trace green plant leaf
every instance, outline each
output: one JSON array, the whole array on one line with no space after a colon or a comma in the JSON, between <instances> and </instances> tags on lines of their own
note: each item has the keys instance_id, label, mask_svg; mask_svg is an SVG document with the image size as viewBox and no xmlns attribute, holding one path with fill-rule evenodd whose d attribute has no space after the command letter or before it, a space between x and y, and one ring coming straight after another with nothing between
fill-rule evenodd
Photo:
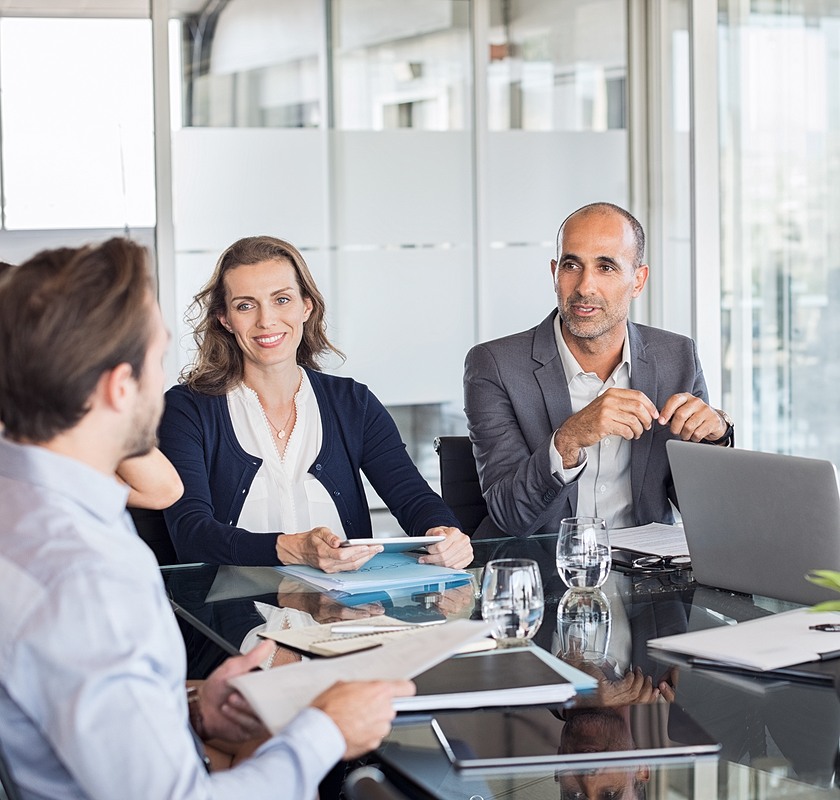
<instances>
[{"instance_id":1,"label":"green plant leaf","mask_svg":"<svg viewBox=\"0 0 840 800\"><path fill-rule=\"evenodd\" d=\"M840 571L826 570L813 570L805 576L807 580L815 584L835 591L840 592Z\"/></svg>"},{"instance_id":2,"label":"green plant leaf","mask_svg":"<svg viewBox=\"0 0 840 800\"><path fill-rule=\"evenodd\" d=\"M840 611L840 600L836 600L834 601L828 601L822 602L810 607L809 611L816 612L831 612Z\"/></svg>"}]
</instances>

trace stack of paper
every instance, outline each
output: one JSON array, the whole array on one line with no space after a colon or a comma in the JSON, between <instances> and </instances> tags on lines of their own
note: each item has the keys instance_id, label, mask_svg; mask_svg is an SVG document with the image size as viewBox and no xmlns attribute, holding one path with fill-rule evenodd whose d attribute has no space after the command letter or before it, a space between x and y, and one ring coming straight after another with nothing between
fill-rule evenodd
<instances>
[{"instance_id":1,"label":"stack of paper","mask_svg":"<svg viewBox=\"0 0 840 800\"><path fill-rule=\"evenodd\" d=\"M652 523L642 526L609 530L610 547L646 554L665 556L677 556L690 554L683 527L679 525L670 525L659 523Z\"/></svg>"},{"instance_id":2,"label":"stack of paper","mask_svg":"<svg viewBox=\"0 0 840 800\"><path fill-rule=\"evenodd\" d=\"M732 625L653 639L648 642L648 647L684 654L693 658L760 671L774 670L798 664L840 657L840 633L817 629L814 626L840 626L840 614L829 612L816 613L806 609L799 609Z\"/></svg>"},{"instance_id":3,"label":"stack of paper","mask_svg":"<svg viewBox=\"0 0 840 800\"><path fill-rule=\"evenodd\" d=\"M489 634L491 626L483 621L457 620L452 622L426 628L410 637L387 643L375 649L348 655L338 659L322 659L297 663L263 671L244 674L231 680L231 684L240 691L271 732L276 733L293 719L296 714L311 703L317 696L338 681L371 680L402 680L412 678L446 659L467 643L481 639Z\"/></svg>"},{"instance_id":4,"label":"stack of paper","mask_svg":"<svg viewBox=\"0 0 840 800\"><path fill-rule=\"evenodd\" d=\"M322 590L350 594L403 587L434 585L471 580L470 572L444 567L418 563L416 557L407 554L383 552L373 557L358 570L354 571L329 574L308 566L291 565L276 568L281 572L294 576Z\"/></svg>"}]
</instances>

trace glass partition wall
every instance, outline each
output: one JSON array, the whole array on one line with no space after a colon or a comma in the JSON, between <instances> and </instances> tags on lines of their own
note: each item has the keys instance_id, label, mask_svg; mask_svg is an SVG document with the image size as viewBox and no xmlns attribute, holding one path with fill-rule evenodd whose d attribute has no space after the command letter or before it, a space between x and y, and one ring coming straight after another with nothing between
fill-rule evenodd
<instances>
[{"instance_id":1,"label":"glass partition wall","mask_svg":"<svg viewBox=\"0 0 840 800\"><path fill-rule=\"evenodd\" d=\"M229 0L208 12L176 17L182 80L172 91L183 99L182 125L172 132L177 304L182 309L210 272L217 254L237 237L266 232L289 239L302 249L326 298L331 335L348 359L328 366L368 384L393 413L416 461L427 476L438 475L431 444L435 435L464 432L461 383L464 354L477 341L536 325L554 305L549 266L557 226L573 208L599 198L628 205L626 5L622 0L468 0ZM185 361L190 345L182 326L178 336Z\"/></svg>"}]
</instances>

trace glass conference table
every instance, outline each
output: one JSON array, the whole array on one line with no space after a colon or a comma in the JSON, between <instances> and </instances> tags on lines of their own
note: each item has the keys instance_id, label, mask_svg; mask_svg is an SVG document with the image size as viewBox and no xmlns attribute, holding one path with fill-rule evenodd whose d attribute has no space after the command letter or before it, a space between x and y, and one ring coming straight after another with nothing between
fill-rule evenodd
<instances>
[{"instance_id":1,"label":"glass conference table","mask_svg":"<svg viewBox=\"0 0 840 800\"><path fill-rule=\"evenodd\" d=\"M533 643L555 654L584 653L586 660L613 668L613 677L635 667L656 683L664 678L674 685L674 704L687 712L721 747L719 757L650 765L636 798L759 798L840 797L835 781L840 779L840 702L830 664L822 681L808 682L760 678L671 664L647 651L646 642L654 637L743 621L794 607L789 603L713 589L694 583L689 570L613 571L602 591L586 601L568 594L554 566L555 535L541 535L522 540L512 538L474 541L475 561L470 568L479 586L483 564L494 558L518 557L535 559L540 567L546 595L545 617ZM180 622L187 647L190 677L202 678L229 654L252 645L267 615L293 622L297 614L310 614L318 623L366 617L375 609L407 621L480 617L480 604L471 585L367 598L371 605L348 606L284 576L272 568L221 567L208 565L162 567L165 584ZM494 798L562 798L585 800L587 792L566 788L553 767L506 768L503 772L480 776L453 768L434 735L428 718L417 717L399 721L376 755L390 778L410 796L478 800ZM607 787L597 792L598 800L618 800L633 793Z\"/></svg>"}]
</instances>

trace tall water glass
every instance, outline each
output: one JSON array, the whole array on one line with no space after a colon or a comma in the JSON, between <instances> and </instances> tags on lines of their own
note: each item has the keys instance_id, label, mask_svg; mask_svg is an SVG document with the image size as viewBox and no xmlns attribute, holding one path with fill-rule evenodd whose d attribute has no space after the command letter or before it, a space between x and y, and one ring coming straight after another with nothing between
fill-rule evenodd
<instances>
[{"instance_id":1,"label":"tall water glass","mask_svg":"<svg viewBox=\"0 0 840 800\"><path fill-rule=\"evenodd\" d=\"M611 555L606 524L602 518L592 517L574 517L562 519L557 541L556 560L558 572L561 578L570 589L583 590L591 590L599 588L606 580L611 567Z\"/></svg>"},{"instance_id":2,"label":"tall water glass","mask_svg":"<svg viewBox=\"0 0 840 800\"><path fill-rule=\"evenodd\" d=\"M542 582L537 562L527 559L499 559L490 561L486 564L482 583L482 618L494 625L491 634L497 641L498 646L517 646L525 644L532 638L539 628L543 618L544 598Z\"/></svg>"}]
</instances>

